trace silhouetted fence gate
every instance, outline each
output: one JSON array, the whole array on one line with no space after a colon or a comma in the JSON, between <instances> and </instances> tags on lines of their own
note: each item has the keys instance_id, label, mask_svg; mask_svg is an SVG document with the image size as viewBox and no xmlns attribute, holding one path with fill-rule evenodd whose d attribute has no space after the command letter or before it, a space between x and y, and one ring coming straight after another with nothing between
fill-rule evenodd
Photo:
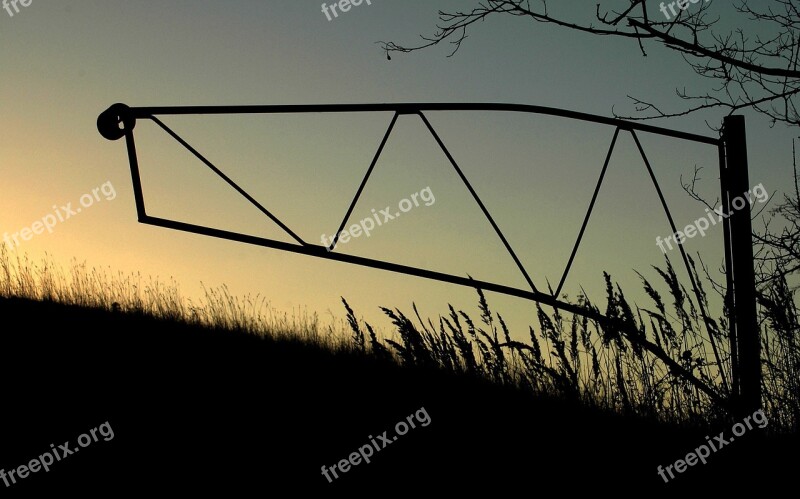
<instances>
[{"instance_id":1,"label":"silhouetted fence gate","mask_svg":"<svg viewBox=\"0 0 800 499\"><path fill-rule=\"evenodd\" d=\"M658 195L673 232L678 231L645 152L637 136L637 131L702 143L718 148L722 209L731 216L723 220L727 297L730 312L731 386L728 385L713 335L709 335L725 388L729 391L732 400L726 401L705 386L697 386L715 400L739 411L753 411L760 406L761 390L760 345L756 310L750 209L733 210L730 203L739 196L750 206L745 127L742 115L725 117L721 138L714 138L638 123L549 107L509 104L413 103L396 104L146 107L130 107L124 104L115 104L98 116L97 129L108 140L126 139L138 219L141 223L277 249L461 285L528 299L608 324L611 320L596 312L557 299L582 239L620 131L629 132L633 138ZM551 295L537 289L524 267L465 175L425 115L424 111L503 111L549 115L613 126L615 131L588 209L556 291ZM326 247L306 242L158 118L165 115L260 114L295 113L350 113L355 112L394 112L393 117L330 246ZM418 115L497 234L530 287L524 289L368 258L334 252L339 233L343 230L369 178L400 115ZM178 142L288 234L296 244L150 216L146 212L133 131L139 119L152 121ZM683 246L678 245L707 329L708 318ZM693 379L678 363L662 358L670 368Z\"/></svg>"}]
</instances>

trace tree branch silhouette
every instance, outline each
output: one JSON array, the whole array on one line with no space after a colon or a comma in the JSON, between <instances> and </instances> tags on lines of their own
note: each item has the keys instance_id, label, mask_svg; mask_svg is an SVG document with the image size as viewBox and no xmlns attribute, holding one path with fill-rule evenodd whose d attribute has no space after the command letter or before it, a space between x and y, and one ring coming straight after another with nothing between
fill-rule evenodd
<instances>
[{"instance_id":1,"label":"tree branch silhouette","mask_svg":"<svg viewBox=\"0 0 800 499\"><path fill-rule=\"evenodd\" d=\"M750 6L747 0L734 1L733 8L742 20L773 29L774 33L765 39L760 36L748 37L740 28L730 33L721 33L716 29L719 19L709 15L710 3L691 4L687 10L678 10L673 20L657 14L655 18L648 12L646 0L609 0L603 4L622 4L625 8L604 10L600 3L596 5L593 17L596 22L584 22L568 19L551 11L546 0L484 0L470 10L451 12L438 11L437 30L431 35L421 35L422 43L415 45L386 41L378 42L389 58L392 52L407 53L427 49L447 41L453 48L448 57L455 55L468 37L468 31L490 16L505 15L525 18L537 23L550 24L591 35L629 38L637 43L643 56L647 56L646 43L656 43L678 53L698 76L716 81L720 84L711 91L695 95L683 90L676 90L677 96L689 104L681 110L665 111L651 102L629 95L637 114L633 116L620 115L611 110L616 117L627 119L648 119L681 116L708 109L721 108L729 114L749 108L768 117L773 125L779 121L793 126L800 124L795 99L800 89L800 69L797 64L800 53L800 9L793 0L767 0L756 8Z\"/></svg>"}]
</instances>

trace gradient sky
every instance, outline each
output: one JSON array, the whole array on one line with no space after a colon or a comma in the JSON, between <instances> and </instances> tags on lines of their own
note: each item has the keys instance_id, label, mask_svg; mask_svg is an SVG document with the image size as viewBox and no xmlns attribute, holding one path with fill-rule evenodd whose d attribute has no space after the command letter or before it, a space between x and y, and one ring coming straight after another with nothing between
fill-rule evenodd
<instances>
[{"instance_id":1,"label":"gradient sky","mask_svg":"<svg viewBox=\"0 0 800 499\"><path fill-rule=\"evenodd\" d=\"M63 205L110 181L118 196L105 199L15 249L37 261L46 254L65 267L73 257L94 266L176 280L187 298L201 295L201 282L212 288L226 283L234 294L262 294L278 309L343 317L339 296L345 296L358 314L388 331L378 306L409 308L414 301L425 318L444 314L448 303L474 314L477 302L474 290L356 266L137 224L124 141L106 142L95 129L96 116L116 101L133 106L438 102L494 102L543 105L608 116L613 112L634 113L627 94L653 101L666 109L682 109L674 88L700 92L709 87L677 55L650 42L646 58L630 40L595 37L509 17L493 17L475 27L455 57L443 46L387 59L376 41L412 43L435 29L437 10L472 7L475 1L374 0L328 21L316 0L224 1L34 1L12 17L0 9L0 233L15 233ZM502 113L432 113L428 116L541 289L557 284L583 218L614 130L610 127L544 116ZM169 125L311 243L335 230L392 116L381 114L163 117ZM351 219L360 220L428 186L436 199L341 247L345 252L523 287L525 282L418 117L402 116ZM573 298L582 287L604 309L602 270L608 271L637 303L647 307L635 269L656 280L650 265L664 263L654 238L672 233L630 135L621 134L593 215L564 291ZM142 120L135 129L146 199L150 214L285 240L278 230L151 122ZM640 133L643 142L679 228L705 215L704 208L681 192L679 176L690 177L696 165L704 168L699 190L713 201L719 191L715 148ZM746 112L751 185L761 184L778 199L791 183L791 130ZM506 317L515 336L524 338L536 315L530 302L489 294L490 305ZM722 263L722 233L719 227L688 241L685 248L715 267ZM721 110L652 124L715 137L705 122L720 124ZM551 10L580 18L594 13L594 4L575 0L551 5ZM710 4L725 30L742 25L725 1Z\"/></svg>"}]
</instances>

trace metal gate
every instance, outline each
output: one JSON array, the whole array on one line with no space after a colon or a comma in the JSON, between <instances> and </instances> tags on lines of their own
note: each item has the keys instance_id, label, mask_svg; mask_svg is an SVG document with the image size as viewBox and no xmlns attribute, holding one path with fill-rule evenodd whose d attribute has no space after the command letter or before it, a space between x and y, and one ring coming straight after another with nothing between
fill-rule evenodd
<instances>
[{"instance_id":1,"label":"metal gate","mask_svg":"<svg viewBox=\"0 0 800 499\"><path fill-rule=\"evenodd\" d=\"M716 393L653 345L646 342L641 345L720 404L736 412L751 413L761 405L760 338L756 314L751 221L749 209L732 210L731 201L738 197L744 198L748 209L751 201L745 194L749 188L744 117L730 115L724 119L721 137L715 138L639 123L555 108L527 105L483 103L412 103L408 104L381 104L132 107L117 103L99 115L97 122L98 132L108 140L126 139L138 219L141 223L282 250L430 279L499 293L535 301L621 329L634 342L637 336L598 312L559 300L558 297L579 248L620 132L627 132L632 136L655 189L673 232L678 232L671 213L637 134L643 132L706 144L718 148L722 209L731 215L723 221L725 266L730 329L731 379L729 387L714 337L709 336L727 395ZM486 207L424 113L435 111L471 111L533 113L614 126L613 137L584 219L555 292L550 295L538 289ZM322 113L366 113L371 112L393 112L391 121L329 247L313 244L303 240L274 214L255 199L158 118L160 116L179 115ZM430 133L500 239L530 288L525 289L374 259L335 252L338 236L345 228L400 115L417 115ZM150 120L184 147L291 237L296 243L291 243L151 216L146 212L133 131L138 120ZM683 246L679 244L680 253L707 329L709 320Z\"/></svg>"}]
</instances>

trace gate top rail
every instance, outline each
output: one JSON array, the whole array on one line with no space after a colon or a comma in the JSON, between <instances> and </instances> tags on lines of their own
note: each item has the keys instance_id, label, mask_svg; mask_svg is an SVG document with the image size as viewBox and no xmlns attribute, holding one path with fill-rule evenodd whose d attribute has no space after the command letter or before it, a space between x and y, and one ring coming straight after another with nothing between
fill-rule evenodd
<instances>
[{"instance_id":1,"label":"gate top rail","mask_svg":"<svg viewBox=\"0 0 800 499\"><path fill-rule=\"evenodd\" d=\"M145 119L155 115L233 114L323 113L366 112L395 112L399 114L418 114L424 111L495 111L520 112L556 116L618 127L625 131L635 130L718 146L723 142L720 137L712 137L614 118L552 107L533 105L501 103L379 103L377 104L314 104L292 105L241 105L219 106L176 106L130 107L131 118Z\"/></svg>"}]
</instances>

